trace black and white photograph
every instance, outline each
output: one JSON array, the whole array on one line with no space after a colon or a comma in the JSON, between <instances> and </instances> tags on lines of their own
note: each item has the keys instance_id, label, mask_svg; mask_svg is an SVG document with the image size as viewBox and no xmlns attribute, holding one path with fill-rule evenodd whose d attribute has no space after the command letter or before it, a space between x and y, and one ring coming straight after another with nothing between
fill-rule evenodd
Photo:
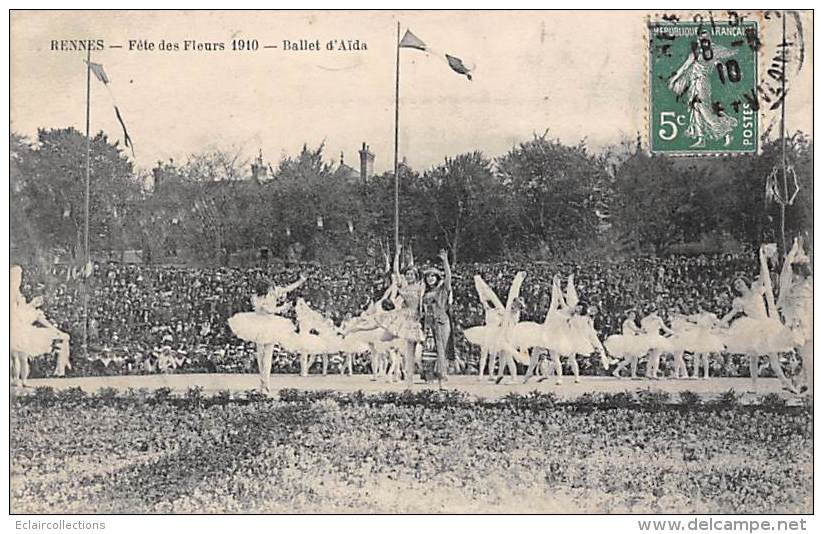
<instances>
[{"instance_id":1,"label":"black and white photograph","mask_svg":"<svg viewBox=\"0 0 823 534\"><path fill-rule=\"evenodd\" d=\"M138 529L142 517L274 515L540 515L530 528L571 530L577 521L612 515L631 532L809 530L814 514L813 421L813 62L813 11L700 9L463 10L9 9L9 519L15 530L118 530L129 518ZM562 529L552 522L557 515L572 518Z\"/></svg>"}]
</instances>

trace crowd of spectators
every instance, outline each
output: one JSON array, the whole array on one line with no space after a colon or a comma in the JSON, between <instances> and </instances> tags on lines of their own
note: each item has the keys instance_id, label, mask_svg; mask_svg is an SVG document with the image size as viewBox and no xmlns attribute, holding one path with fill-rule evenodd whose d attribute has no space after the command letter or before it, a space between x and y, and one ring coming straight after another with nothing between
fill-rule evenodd
<instances>
[{"instance_id":1,"label":"crowd of spectators","mask_svg":"<svg viewBox=\"0 0 823 534\"><path fill-rule=\"evenodd\" d=\"M254 346L234 337L226 321L235 312L251 310L250 297L257 282L264 279L282 286L305 274L309 280L291 298L302 297L313 307L338 324L344 319L361 313L371 299L379 299L389 280L381 267L352 263L329 265L305 264L273 265L261 268L205 268L111 263L95 265L88 279L89 357L83 357L83 280L71 276L65 266L24 267L23 293L28 297L43 295L45 312L55 325L72 336L72 360L75 374L109 374L171 372L255 372ZM541 320L547 311L552 276L573 274L581 301L599 309L595 324L602 338L619 331L626 310L635 308L641 315L655 307L665 318L666 310L678 308L687 313L697 311L698 307L721 314L729 311L734 294L731 286L737 275L754 275L758 263L753 255L736 255L649 257L616 261L461 264L454 267L452 316L454 353L472 369L478 351L463 338L462 329L484 323L483 309L474 290L473 275L480 274L504 301L515 272L525 270L528 274L521 293L527 307L522 320ZM277 351L274 360L274 372L296 372L298 367L295 355ZM355 372L368 372L367 358L355 358Z\"/></svg>"}]
</instances>

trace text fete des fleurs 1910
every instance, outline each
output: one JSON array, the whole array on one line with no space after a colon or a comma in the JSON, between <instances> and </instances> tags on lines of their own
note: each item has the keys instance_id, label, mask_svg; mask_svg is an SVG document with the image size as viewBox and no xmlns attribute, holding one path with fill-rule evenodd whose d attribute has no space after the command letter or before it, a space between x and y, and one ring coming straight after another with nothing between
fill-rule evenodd
<instances>
[{"instance_id":1,"label":"text fete des fleurs 1910","mask_svg":"<svg viewBox=\"0 0 823 534\"><path fill-rule=\"evenodd\" d=\"M292 52L317 52L322 51L339 52L362 51L369 50L366 41L358 39L330 39L326 41L319 39L287 39L267 41L251 38L226 41L208 41L189 39L176 41L172 40L129 39L122 43L107 43L101 39L51 39L48 47L52 52L93 51L108 48L119 48L134 52L189 52L256 51L262 49L279 49Z\"/></svg>"}]
</instances>

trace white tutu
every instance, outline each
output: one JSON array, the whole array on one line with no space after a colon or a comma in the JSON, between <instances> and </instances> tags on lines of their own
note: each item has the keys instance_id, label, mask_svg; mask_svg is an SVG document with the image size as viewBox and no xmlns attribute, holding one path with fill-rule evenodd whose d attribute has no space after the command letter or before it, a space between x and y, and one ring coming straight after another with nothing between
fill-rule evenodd
<instances>
[{"instance_id":1,"label":"white tutu","mask_svg":"<svg viewBox=\"0 0 823 534\"><path fill-rule=\"evenodd\" d=\"M574 333L570 325L567 317L559 314L554 314L545 325L545 343L544 347L565 356L577 354L579 350L584 350L583 354L588 353L589 344Z\"/></svg>"},{"instance_id":2,"label":"white tutu","mask_svg":"<svg viewBox=\"0 0 823 534\"><path fill-rule=\"evenodd\" d=\"M604 346L611 355L618 357L643 354L648 350L642 335L616 334L608 337L604 342Z\"/></svg>"},{"instance_id":3,"label":"white tutu","mask_svg":"<svg viewBox=\"0 0 823 534\"><path fill-rule=\"evenodd\" d=\"M340 344L341 352L356 354L365 353L371 351L370 341L371 337L369 332L357 332L344 336Z\"/></svg>"},{"instance_id":4,"label":"white tutu","mask_svg":"<svg viewBox=\"0 0 823 534\"><path fill-rule=\"evenodd\" d=\"M287 351L304 355L318 355L335 353L341 351L342 339L338 340L315 334L307 333L296 333L282 338L282 345Z\"/></svg>"},{"instance_id":5,"label":"white tutu","mask_svg":"<svg viewBox=\"0 0 823 534\"><path fill-rule=\"evenodd\" d=\"M572 343L574 352L571 354L588 355L597 351L599 347L595 346L590 340L592 335L596 338L597 335L595 331L589 331L589 326L584 316L575 316L568 324L570 339Z\"/></svg>"},{"instance_id":6,"label":"white tutu","mask_svg":"<svg viewBox=\"0 0 823 534\"><path fill-rule=\"evenodd\" d=\"M744 316L734 321L726 332L725 337L725 342L728 352L735 353L757 355L792 351L797 345L797 340L791 330L774 318L756 319Z\"/></svg>"},{"instance_id":7,"label":"white tutu","mask_svg":"<svg viewBox=\"0 0 823 534\"><path fill-rule=\"evenodd\" d=\"M690 326L686 326L676 331L675 335L670 340L676 351L680 352L703 353L719 353L725 351L725 345L724 338L713 330L695 325Z\"/></svg>"},{"instance_id":8,"label":"white tutu","mask_svg":"<svg viewBox=\"0 0 823 534\"><path fill-rule=\"evenodd\" d=\"M10 347L11 351L25 354L32 357L51 352L54 340L60 339L60 333L68 339L67 335L51 328L39 327L33 324L22 322L13 316L10 325Z\"/></svg>"},{"instance_id":9,"label":"white tutu","mask_svg":"<svg viewBox=\"0 0 823 534\"><path fill-rule=\"evenodd\" d=\"M588 345L583 339L583 343L574 336L566 318L560 315L555 315L545 324L526 321L518 323L514 328L512 338L512 344L520 349L543 348L565 355L575 354L578 349L585 349Z\"/></svg>"},{"instance_id":10,"label":"white tutu","mask_svg":"<svg viewBox=\"0 0 823 534\"><path fill-rule=\"evenodd\" d=\"M507 349L516 361L524 365L529 365L529 358L528 354L517 350L518 348L525 350L534 346L542 346L540 345L525 345L530 341L517 341L517 326L514 327L513 332L508 332L500 326L485 325L481 326L473 327L464 330L464 335L468 341L485 349L490 353L497 353ZM526 326L525 328L521 328L521 333L524 332L538 331L545 328L543 325L536 325L540 328ZM534 333L527 333L525 337L529 338L534 337Z\"/></svg>"},{"instance_id":11,"label":"white tutu","mask_svg":"<svg viewBox=\"0 0 823 534\"><path fill-rule=\"evenodd\" d=\"M653 350L658 350L659 352L668 353L673 351L675 347L671 340L661 335L657 332L650 333L645 333L635 337L640 338L636 341L645 349L641 352L647 352Z\"/></svg>"},{"instance_id":12,"label":"white tutu","mask_svg":"<svg viewBox=\"0 0 823 534\"><path fill-rule=\"evenodd\" d=\"M506 345L510 345L505 334L499 326L484 325L468 328L463 333L467 340L471 343L479 346L489 352L497 352L503 349Z\"/></svg>"},{"instance_id":13,"label":"white tutu","mask_svg":"<svg viewBox=\"0 0 823 534\"><path fill-rule=\"evenodd\" d=\"M529 349L537 347L545 348L545 336L546 325L530 321L523 321L518 323L513 327L512 338L512 344L521 349Z\"/></svg>"},{"instance_id":14,"label":"white tutu","mask_svg":"<svg viewBox=\"0 0 823 534\"><path fill-rule=\"evenodd\" d=\"M228 319L229 327L236 336L246 341L264 344L276 344L284 346L289 342L296 329L294 324L289 320L281 316L266 313L248 312L241 312L234 315Z\"/></svg>"},{"instance_id":15,"label":"white tutu","mask_svg":"<svg viewBox=\"0 0 823 534\"><path fill-rule=\"evenodd\" d=\"M32 357L51 352L55 340L69 340L69 335L53 327L38 326L36 323L43 315L40 309L24 301L12 305L10 312L10 351L22 353Z\"/></svg>"}]
</instances>

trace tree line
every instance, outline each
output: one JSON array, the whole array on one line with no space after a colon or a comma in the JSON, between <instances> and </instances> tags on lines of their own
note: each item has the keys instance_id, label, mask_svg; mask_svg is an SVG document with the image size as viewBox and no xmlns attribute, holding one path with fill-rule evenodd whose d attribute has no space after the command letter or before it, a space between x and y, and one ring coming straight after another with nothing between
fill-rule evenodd
<instances>
[{"instance_id":1,"label":"tree line","mask_svg":"<svg viewBox=\"0 0 823 534\"><path fill-rule=\"evenodd\" d=\"M766 178L783 159L780 141L765 142L761 154L692 158L649 155L634 141L595 151L582 142L570 146L544 133L514 146L496 158L477 151L452 156L422 172L400 164L401 236L418 257L433 257L440 248L448 249L454 261L469 262L517 258L544 259L568 255L649 253L658 254L723 247L717 243L755 244L778 240L779 205L766 197ZM394 217L394 178L391 171L362 180L326 157L323 146L307 147L252 176L250 162L237 152L217 150L190 155L184 162L160 162L151 174L136 169L122 148L100 132L91 141L89 248L96 253L140 249L146 261L192 261L226 265L235 257L257 262L262 254L290 260L338 261L350 257L383 261L389 256ZM85 183L85 137L74 129L41 129L34 140L12 133L10 140L11 241L13 258L24 262L61 255L76 259L83 258ZM789 195L797 184L801 191L786 211L787 235L804 233L812 240L812 141L800 132L787 139L786 156L790 166ZM150 176L155 179L153 188L145 186Z\"/></svg>"}]
</instances>

